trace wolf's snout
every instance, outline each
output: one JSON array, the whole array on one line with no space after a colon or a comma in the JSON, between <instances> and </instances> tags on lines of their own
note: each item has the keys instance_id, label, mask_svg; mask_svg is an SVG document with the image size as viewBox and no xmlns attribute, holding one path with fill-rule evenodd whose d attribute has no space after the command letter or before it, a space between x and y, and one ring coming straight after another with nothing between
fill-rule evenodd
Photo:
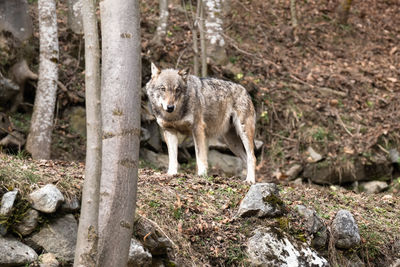
<instances>
[{"instance_id":1,"label":"wolf's snout","mask_svg":"<svg viewBox=\"0 0 400 267\"><path fill-rule=\"evenodd\" d=\"M167 112L172 113L174 110L175 106L173 105L167 105Z\"/></svg>"}]
</instances>

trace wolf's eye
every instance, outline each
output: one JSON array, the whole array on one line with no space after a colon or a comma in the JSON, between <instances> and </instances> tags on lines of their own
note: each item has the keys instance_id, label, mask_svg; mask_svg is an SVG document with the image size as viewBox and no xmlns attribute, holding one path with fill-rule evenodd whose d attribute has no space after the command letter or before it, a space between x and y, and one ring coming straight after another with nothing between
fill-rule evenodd
<instances>
[{"instance_id":1,"label":"wolf's eye","mask_svg":"<svg viewBox=\"0 0 400 267\"><path fill-rule=\"evenodd\" d=\"M165 87L164 86L160 86L159 89L160 91L164 92L165 91Z\"/></svg>"},{"instance_id":2,"label":"wolf's eye","mask_svg":"<svg viewBox=\"0 0 400 267\"><path fill-rule=\"evenodd\" d=\"M178 92L181 91L181 87L179 86L177 86L175 90Z\"/></svg>"}]
</instances>

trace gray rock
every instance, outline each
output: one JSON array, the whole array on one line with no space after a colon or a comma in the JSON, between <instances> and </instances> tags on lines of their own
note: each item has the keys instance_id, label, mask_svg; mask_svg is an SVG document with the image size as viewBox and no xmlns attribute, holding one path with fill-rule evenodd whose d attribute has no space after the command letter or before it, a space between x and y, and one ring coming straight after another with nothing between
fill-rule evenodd
<instances>
[{"instance_id":1,"label":"gray rock","mask_svg":"<svg viewBox=\"0 0 400 267\"><path fill-rule=\"evenodd\" d=\"M142 127L141 126L140 138L140 142L145 142L149 140L151 136L149 131L146 128Z\"/></svg>"},{"instance_id":2,"label":"gray rock","mask_svg":"<svg viewBox=\"0 0 400 267\"><path fill-rule=\"evenodd\" d=\"M372 181L368 182L364 182L360 183L361 191L365 192L370 194L379 193L388 189L388 187L389 187L387 183L383 181Z\"/></svg>"},{"instance_id":3,"label":"gray rock","mask_svg":"<svg viewBox=\"0 0 400 267\"><path fill-rule=\"evenodd\" d=\"M62 194L55 185L51 184L48 184L43 187L33 192L29 195L29 199L31 203L33 208L42 212L47 213L51 213L55 212L58 207L64 200L64 198Z\"/></svg>"},{"instance_id":4,"label":"gray rock","mask_svg":"<svg viewBox=\"0 0 400 267\"><path fill-rule=\"evenodd\" d=\"M159 153L156 153L150 150L143 148L141 149L140 150L140 157L144 160L156 166L157 167L167 169L168 167L169 162L168 155Z\"/></svg>"},{"instance_id":5,"label":"gray rock","mask_svg":"<svg viewBox=\"0 0 400 267\"><path fill-rule=\"evenodd\" d=\"M148 122L143 122L142 125L143 128L147 129L150 135L150 138L147 140L147 144L151 146L155 151L160 152L162 151L161 138L159 127L156 121L152 121Z\"/></svg>"},{"instance_id":6,"label":"gray rock","mask_svg":"<svg viewBox=\"0 0 400 267\"><path fill-rule=\"evenodd\" d=\"M62 211L71 213L72 212L78 212L80 209L80 202L78 198L76 197L72 197L71 199L67 198L66 198L64 202L62 203L61 208Z\"/></svg>"},{"instance_id":7,"label":"gray rock","mask_svg":"<svg viewBox=\"0 0 400 267\"><path fill-rule=\"evenodd\" d=\"M31 240L39 246L44 248L48 252L53 253L56 257L65 261L70 262L74 260L75 245L77 237L77 223L73 215L68 214L63 217L57 219L53 222L49 224L44 227L37 233L33 234Z\"/></svg>"},{"instance_id":8,"label":"gray rock","mask_svg":"<svg viewBox=\"0 0 400 267\"><path fill-rule=\"evenodd\" d=\"M144 248L142 244L137 240L133 238L131 240L128 262L128 267L142 267L151 266L152 262L152 256L148 251L148 250Z\"/></svg>"},{"instance_id":9,"label":"gray rock","mask_svg":"<svg viewBox=\"0 0 400 267\"><path fill-rule=\"evenodd\" d=\"M26 236L32 233L36 228L38 224L39 214L39 212L33 209L29 209L26 214L22 219L22 221L18 223L15 227L15 228L18 232L20 234L23 236Z\"/></svg>"},{"instance_id":10,"label":"gray rock","mask_svg":"<svg viewBox=\"0 0 400 267\"><path fill-rule=\"evenodd\" d=\"M138 240L144 240L142 244L153 256L168 255L168 251L172 251L172 245L168 238L167 238L149 221L143 217L139 217L135 220L133 232Z\"/></svg>"},{"instance_id":11,"label":"gray rock","mask_svg":"<svg viewBox=\"0 0 400 267\"><path fill-rule=\"evenodd\" d=\"M326 226L321 218L316 214L315 210L309 209L302 205L297 205L296 209L300 216L304 218L304 224L305 230L309 233L313 235L312 246L315 248L320 248L325 247L328 237L327 230Z\"/></svg>"},{"instance_id":12,"label":"gray rock","mask_svg":"<svg viewBox=\"0 0 400 267\"><path fill-rule=\"evenodd\" d=\"M278 188L276 184L270 183L259 183L251 186L248 192L242 201L236 216L244 217L255 216L262 218L263 217L272 217L280 215L283 213L283 203L279 196L279 192Z\"/></svg>"},{"instance_id":13,"label":"gray rock","mask_svg":"<svg viewBox=\"0 0 400 267\"><path fill-rule=\"evenodd\" d=\"M292 184L297 185L302 185L303 183L302 178L297 178L291 182Z\"/></svg>"},{"instance_id":14,"label":"gray rock","mask_svg":"<svg viewBox=\"0 0 400 267\"><path fill-rule=\"evenodd\" d=\"M309 162L318 162L322 160L323 159L322 155L321 155L315 151L312 147L308 147L307 151L310 157L309 160Z\"/></svg>"},{"instance_id":15,"label":"gray rock","mask_svg":"<svg viewBox=\"0 0 400 267\"><path fill-rule=\"evenodd\" d=\"M17 189L13 191L10 191L4 194L1 201L0 215L5 216L9 216L13 207L15 201L18 193Z\"/></svg>"},{"instance_id":16,"label":"gray rock","mask_svg":"<svg viewBox=\"0 0 400 267\"><path fill-rule=\"evenodd\" d=\"M242 160L238 157L225 154L222 153L215 150L210 150L208 154L208 160L210 167L213 167L223 171L226 175L240 175L243 169L243 164Z\"/></svg>"},{"instance_id":17,"label":"gray rock","mask_svg":"<svg viewBox=\"0 0 400 267\"><path fill-rule=\"evenodd\" d=\"M15 37L21 41L24 41L32 36L32 20L29 14L29 6L26 0L14 0L12 1L0 1L0 31L7 31L11 33Z\"/></svg>"},{"instance_id":18,"label":"gray rock","mask_svg":"<svg viewBox=\"0 0 400 267\"><path fill-rule=\"evenodd\" d=\"M264 144L264 142L260 140L254 140L255 148L256 151L260 151L262 147Z\"/></svg>"},{"instance_id":19,"label":"gray rock","mask_svg":"<svg viewBox=\"0 0 400 267\"><path fill-rule=\"evenodd\" d=\"M40 256L40 267L58 267L59 265L59 264L58 260L57 260L55 255L51 253L45 253Z\"/></svg>"},{"instance_id":20,"label":"gray rock","mask_svg":"<svg viewBox=\"0 0 400 267\"><path fill-rule=\"evenodd\" d=\"M398 149L390 149L389 152L389 157L392 163L396 164L400 164L400 156L398 151L396 150Z\"/></svg>"},{"instance_id":21,"label":"gray rock","mask_svg":"<svg viewBox=\"0 0 400 267\"><path fill-rule=\"evenodd\" d=\"M293 180L297 178L300 173L303 169L302 165L298 164L293 165L286 173L285 173L289 180Z\"/></svg>"},{"instance_id":22,"label":"gray rock","mask_svg":"<svg viewBox=\"0 0 400 267\"><path fill-rule=\"evenodd\" d=\"M302 243L276 228L259 228L254 231L254 235L247 241L247 253L252 266L258 266L284 267L301 266L314 266L312 267L321 266L329 266L327 260L320 256L313 250Z\"/></svg>"},{"instance_id":23,"label":"gray rock","mask_svg":"<svg viewBox=\"0 0 400 267\"><path fill-rule=\"evenodd\" d=\"M358 227L352 215L349 211L345 210L340 210L336 215L332 223L332 229L333 235L335 242L336 247L343 249L348 249L352 248L356 246L360 243L360 237Z\"/></svg>"},{"instance_id":24,"label":"gray rock","mask_svg":"<svg viewBox=\"0 0 400 267\"><path fill-rule=\"evenodd\" d=\"M19 266L28 264L36 260L38 256L36 252L31 248L20 242L14 239L0 237L0 266Z\"/></svg>"}]
</instances>

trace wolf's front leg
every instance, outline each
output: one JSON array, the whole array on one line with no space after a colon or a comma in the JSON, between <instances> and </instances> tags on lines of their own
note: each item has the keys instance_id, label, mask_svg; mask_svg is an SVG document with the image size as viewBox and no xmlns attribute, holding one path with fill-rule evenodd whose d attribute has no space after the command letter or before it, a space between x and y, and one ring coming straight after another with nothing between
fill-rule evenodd
<instances>
[{"instance_id":1,"label":"wolf's front leg","mask_svg":"<svg viewBox=\"0 0 400 267\"><path fill-rule=\"evenodd\" d=\"M208 163L208 145L207 140L205 134L204 123L199 123L196 127L193 132L193 138L195 145L196 156L197 170L199 176L203 176L207 175Z\"/></svg>"},{"instance_id":2,"label":"wolf's front leg","mask_svg":"<svg viewBox=\"0 0 400 267\"><path fill-rule=\"evenodd\" d=\"M178 138L177 134L171 131L165 130L164 133L164 138L167 144L168 149L169 163L168 174L171 175L177 174L178 168Z\"/></svg>"}]
</instances>

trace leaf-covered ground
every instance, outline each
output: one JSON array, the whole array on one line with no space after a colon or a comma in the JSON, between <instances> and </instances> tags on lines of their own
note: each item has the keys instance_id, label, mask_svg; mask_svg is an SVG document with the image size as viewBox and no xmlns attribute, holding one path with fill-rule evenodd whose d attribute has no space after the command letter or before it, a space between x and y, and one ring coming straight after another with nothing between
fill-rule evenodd
<instances>
[{"instance_id":1,"label":"leaf-covered ground","mask_svg":"<svg viewBox=\"0 0 400 267\"><path fill-rule=\"evenodd\" d=\"M305 184L301 185L288 184L280 186L281 198L286 207L285 216L270 219L242 218L235 217L239 205L249 188L240 178L215 176L205 178L183 173L172 177L166 175L164 171L157 171L144 167L139 170L137 205L137 213L155 222L174 244L174 261L181 266L189 266L193 263L199 266L233 266L248 265L246 254L246 240L258 225L273 225L305 242L309 237L302 227L301 219L296 215L295 206L301 204L315 209L320 217L329 225L338 210L347 209L353 214L358 224L362 241L359 247L345 254L339 250L332 249L322 254L343 267L345 262L344 257L356 253L363 261L371 266L376 266L389 263L399 256L398 251L400 244L400 209L400 197L389 192L373 195L359 194L337 187L323 187ZM47 183L56 184L67 197L79 196L83 180L84 167L82 163L55 161L34 161L24 158L0 154L0 194L17 187L20 191L22 200L32 191Z\"/></svg>"}]
</instances>

